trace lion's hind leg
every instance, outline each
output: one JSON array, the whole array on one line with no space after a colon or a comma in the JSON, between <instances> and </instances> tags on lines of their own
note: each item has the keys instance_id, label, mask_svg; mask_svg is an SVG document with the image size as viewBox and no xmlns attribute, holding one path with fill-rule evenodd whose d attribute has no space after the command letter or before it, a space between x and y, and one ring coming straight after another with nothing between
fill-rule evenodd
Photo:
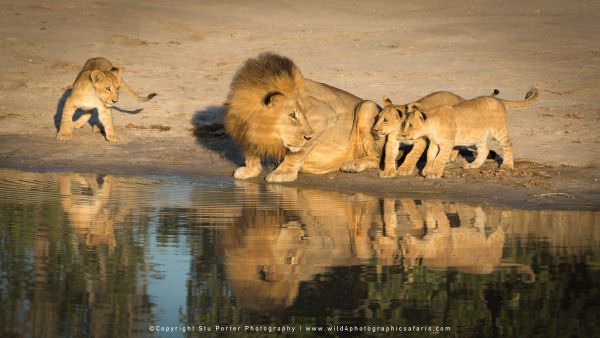
<instances>
[{"instance_id":1,"label":"lion's hind leg","mask_svg":"<svg viewBox=\"0 0 600 338\"><path fill-rule=\"evenodd\" d=\"M470 163L465 164L464 168L467 169L471 169L480 168L486 160L489 153L489 149L488 147L487 140L483 140L477 144L476 145L476 151L477 151L475 159Z\"/></svg>"},{"instance_id":2,"label":"lion's hind leg","mask_svg":"<svg viewBox=\"0 0 600 338\"><path fill-rule=\"evenodd\" d=\"M359 172L373 168L379 168L380 161L385 140L384 138L376 140L371 132L376 117L379 112L379 109L376 103L372 101L363 101L357 105L352 136L351 143L354 148L353 155L353 159L343 164L340 169L346 172Z\"/></svg>"},{"instance_id":3,"label":"lion's hind leg","mask_svg":"<svg viewBox=\"0 0 600 338\"><path fill-rule=\"evenodd\" d=\"M358 159L346 162L341 166L340 170L344 172L361 172L367 169L375 168L379 168L379 160L372 158L361 158L363 159Z\"/></svg>"},{"instance_id":4,"label":"lion's hind leg","mask_svg":"<svg viewBox=\"0 0 600 338\"><path fill-rule=\"evenodd\" d=\"M502 157L502 163L501 167L507 169L514 169L514 158L512 147L512 143L508 134L508 131L506 127L502 127L492 131L492 136L500 143L503 152Z\"/></svg>"},{"instance_id":5,"label":"lion's hind leg","mask_svg":"<svg viewBox=\"0 0 600 338\"><path fill-rule=\"evenodd\" d=\"M59 130L56 137L58 141L66 141L71 139L72 137L73 123L72 119L78 106L69 97L65 103L62 113L60 125Z\"/></svg>"}]
</instances>

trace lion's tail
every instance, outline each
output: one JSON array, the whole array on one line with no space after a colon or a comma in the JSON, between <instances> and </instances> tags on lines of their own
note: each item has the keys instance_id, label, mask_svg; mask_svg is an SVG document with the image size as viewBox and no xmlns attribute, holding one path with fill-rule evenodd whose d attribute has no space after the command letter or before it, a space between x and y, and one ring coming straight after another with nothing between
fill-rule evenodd
<instances>
[{"instance_id":1,"label":"lion's tail","mask_svg":"<svg viewBox=\"0 0 600 338\"><path fill-rule=\"evenodd\" d=\"M519 108L528 106L538 100L539 96L539 91L535 88L531 88L526 94L524 100L520 101L514 101L510 100L498 99L500 101L504 104L506 108Z\"/></svg>"},{"instance_id":2,"label":"lion's tail","mask_svg":"<svg viewBox=\"0 0 600 338\"><path fill-rule=\"evenodd\" d=\"M132 88L123 80L121 78L121 87L130 95L134 97L139 101L142 102L146 102L148 101L157 95L156 93L152 93L146 96L141 96L134 92Z\"/></svg>"}]
</instances>

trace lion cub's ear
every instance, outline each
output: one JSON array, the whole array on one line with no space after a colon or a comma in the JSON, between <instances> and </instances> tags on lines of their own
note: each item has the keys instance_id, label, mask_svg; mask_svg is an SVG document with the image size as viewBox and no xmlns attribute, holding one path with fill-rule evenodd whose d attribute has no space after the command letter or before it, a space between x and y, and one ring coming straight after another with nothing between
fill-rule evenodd
<instances>
[{"instance_id":1,"label":"lion cub's ear","mask_svg":"<svg viewBox=\"0 0 600 338\"><path fill-rule=\"evenodd\" d=\"M404 106L397 106L396 110L395 108L397 114L400 119L404 119L405 116L407 111L406 105Z\"/></svg>"},{"instance_id":2,"label":"lion cub's ear","mask_svg":"<svg viewBox=\"0 0 600 338\"><path fill-rule=\"evenodd\" d=\"M383 107L386 107L393 104L391 100L387 97L385 96L386 95L382 96L382 101Z\"/></svg>"},{"instance_id":3,"label":"lion cub's ear","mask_svg":"<svg viewBox=\"0 0 600 338\"><path fill-rule=\"evenodd\" d=\"M119 79L121 76L122 68L118 67L112 67L110 71L115 77Z\"/></svg>"},{"instance_id":4,"label":"lion cub's ear","mask_svg":"<svg viewBox=\"0 0 600 338\"><path fill-rule=\"evenodd\" d=\"M269 92L263 99L263 105L267 107L271 108L279 104L284 101L285 97L282 93L278 92Z\"/></svg>"},{"instance_id":5,"label":"lion cub's ear","mask_svg":"<svg viewBox=\"0 0 600 338\"><path fill-rule=\"evenodd\" d=\"M414 102L416 103L411 103L406 105L406 110L409 114L410 113L418 111L423 111L423 109L422 104Z\"/></svg>"},{"instance_id":6,"label":"lion cub's ear","mask_svg":"<svg viewBox=\"0 0 600 338\"><path fill-rule=\"evenodd\" d=\"M94 85L95 84L98 82L101 81L105 78L106 75L101 71L99 70L95 70L90 73L90 79Z\"/></svg>"},{"instance_id":7,"label":"lion cub's ear","mask_svg":"<svg viewBox=\"0 0 600 338\"><path fill-rule=\"evenodd\" d=\"M415 112L414 110L415 117L421 120L422 121L426 121L427 119L427 115L423 112L420 110L416 110Z\"/></svg>"}]
</instances>

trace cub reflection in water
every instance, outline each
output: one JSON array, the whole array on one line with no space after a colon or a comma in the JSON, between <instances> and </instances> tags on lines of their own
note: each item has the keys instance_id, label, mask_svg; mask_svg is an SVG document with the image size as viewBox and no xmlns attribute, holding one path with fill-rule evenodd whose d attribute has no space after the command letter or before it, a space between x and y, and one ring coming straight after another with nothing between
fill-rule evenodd
<instances>
[{"instance_id":1,"label":"cub reflection in water","mask_svg":"<svg viewBox=\"0 0 600 338\"><path fill-rule=\"evenodd\" d=\"M120 223L131 209L130 200L126 195L134 193L127 189L121 189L120 194L115 195L116 178L110 176L91 174L61 174L59 178L59 189L62 208L67 213L70 225L82 242L89 246L106 245L112 251L115 247L115 224Z\"/></svg>"},{"instance_id":2,"label":"cub reflection in water","mask_svg":"<svg viewBox=\"0 0 600 338\"><path fill-rule=\"evenodd\" d=\"M292 306L297 297L301 282L313 280L316 275L325 273L332 267L364 265L386 266L403 264L408 269L418 263L431 268L451 268L468 273L486 274L505 264L501 262L505 234L499 222L491 225L481 208L460 204L424 201L418 204L409 199L401 199L398 207L395 199L380 199L360 194L346 194L272 185L264 186L236 180L236 185L244 196L238 218L233 225L221 233L218 241L227 280L240 307L265 312L275 313ZM516 264L507 264L531 272L527 267ZM449 217L458 219L451 224Z\"/></svg>"},{"instance_id":3,"label":"cub reflection in water","mask_svg":"<svg viewBox=\"0 0 600 338\"><path fill-rule=\"evenodd\" d=\"M421 234L409 233L400 239L399 244L402 254L404 268L411 268L416 265L420 265L433 269L453 269L457 271L474 274L489 274L499 268L516 268L522 276L524 281L531 282L535 281L535 276L530 266L516 263L502 262L502 256L505 239L505 232L502 222L502 211L497 209L491 209L486 212L479 206L471 206L460 203L448 203L437 201L423 201L417 205L413 200L402 200L403 209L408 213L413 229L419 229Z\"/></svg>"},{"instance_id":4,"label":"cub reflection in water","mask_svg":"<svg viewBox=\"0 0 600 338\"><path fill-rule=\"evenodd\" d=\"M33 336L90 336L89 332L110 336L131 336L140 325L139 318L144 318L147 305L146 295L148 265L144 259L143 253L135 244L132 237L115 235L115 230L131 212L132 194L136 194L134 190L120 184L119 178L104 175L62 173L52 177L52 183L58 183L57 191L49 186L47 190L53 200L58 192L60 203L66 217L56 217L54 227L38 229L34 242L34 253L35 285L31 300ZM80 325L70 325L80 322L83 314L90 319ZM137 266L144 270L141 276L137 274ZM37 177L28 180L42 181Z\"/></svg>"}]
</instances>

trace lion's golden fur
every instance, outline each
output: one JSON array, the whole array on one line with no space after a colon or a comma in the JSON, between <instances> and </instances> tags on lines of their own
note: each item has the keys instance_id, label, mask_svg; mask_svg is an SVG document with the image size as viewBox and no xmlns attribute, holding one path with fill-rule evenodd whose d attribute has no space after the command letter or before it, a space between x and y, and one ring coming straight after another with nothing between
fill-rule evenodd
<instances>
[{"instance_id":1,"label":"lion's golden fur","mask_svg":"<svg viewBox=\"0 0 600 338\"><path fill-rule=\"evenodd\" d=\"M98 111L98 117L104 129L106 137L109 142L118 142L122 140L116 133L114 129L112 117L112 106L119 101L119 91L121 88L140 101L145 102L157 95L155 92L144 97L136 94L122 78L122 69L113 65L108 59L101 57L95 57L87 60L74 82L70 94L66 100L63 109L57 139L63 141L72 139L72 132L73 128L79 128L86 124L90 119L93 110ZM77 121L73 122L73 116L78 108L84 111Z\"/></svg>"},{"instance_id":2,"label":"lion's golden fur","mask_svg":"<svg viewBox=\"0 0 600 338\"><path fill-rule=\"evenodd\" d=\"M236 182L236 191L243 194L244 205L236 215L234 224L221 233L217 241L225 275L240 308L246 308L269 313L279 312L293 305L298 295L300 284L313 279L315 275L325 272L329 266L353 266L362 262L373 261L373 257L392 265L398 254L398 247L393 237L374 230L383 226L379 211L380 201L374 197L360 194L349 196L340 193L308 189L300 189L279 185L261 185L245 182Z\"/></svg>"},{"instance_id":3,"label":"lion's golden fur","mask_svg":"<svg viewBox=\"0 0 600 338\"><path fill-rule=\"evenodd\" d=\"M394 104L389 98L383 97L383 109L378 115L373 130L379 137L386 138L384 170L380 172L379 177L389 178L398 175L408 175L412 173L418 161L426 147L426 142L424 139L410 140L403 139L400 134L401 130L401 126L406 117L408 112L412 112L416 109L429 110L442 105L452 105L464 101L463 98L451 92L445 91L439 91L428 94L416 101L407 104L401 105ZM413 144L411 151L406 157L400 168L396 169L396 162L399 152L400 143Z\"/></svg>"},{"instance_id":4,"label":"lion's golden fur","mask_svg":"<svg viewBox=\"0 0 600 338\"><path fill-rule=\"evenodd\" d=\"M255 177L262 172L261 159L273 158L282 160L275 170L267 175L265 179L270 182L283 182L296 180L298 172L321 174L338 170L355 171L378 167L380 159L383 142L374 138L371 132L374 118L378 112L377 105L371 101L365 101L345 91L303 77L300 71L289 58L270 53L265 53L247 61L234 76L226 104L225 129L243 151L245 164L234 171L234 177L240 179Z\"/></svg>"},{"instance_id":5,"label":"lion's golden fur","mask_svg":"<svg viewBox=\"0 0 600 338\"><path fill-rule=\"evenodd\" d=\"M406 116L407 113L412 111L417 107L421 110L425 111L444 105L452 105L464 101L463 98L453 93L446 91L437 91L429 94L414 102L401 105L395 104L389 99L385 97L383 99L383 108L376 118L376 122L373 129L381 138L400 130L401 124Z\"/></svg>"},{"instance_id":6,"label":"lion's golden fur","mask_svg":"<svg viewBox=\"0 0 600 338\"><path fill-rule=\"evenodd\" d=\"M255 59L249 59L239 70L232 80L230 93L226 102L227 112L225 119L225 128L228 133L244 151L262 158L266 157L280 159L285 155L286 151L276 130L279 112L265 107L265 97L271 94L280 93L287 97L294 97L302 92L303 79L299 70L290 59L269 53L263 53Z\"/></svg>"},{"instance_id":7,"label":"lion's golden fur","mask_svg":"<svg viewBox=\"0 0 600 338\"><path fill-rule=\"evenodd\" d=\"M537 90L533 89L526 94L524 101L510 101L488 96L481 97L464 101L452 106L448 105L441 106L428 111L416 111L408 116L403 124L401 137L414 140L425 137L429 140L429 149L427 155L427 164L423 172L426 177L435 178L441 177L452 150L456 146L477 146L477 155L474 161L466 165L466 168L477 168L481 166L489 154L488 137L492 136L501 144L503 151L503 158L502 167L512 169L514 165L512 147L508 132L507 119L505 106L515 107L528 105L538 98Z\"/></svg>"}]
</instances>

